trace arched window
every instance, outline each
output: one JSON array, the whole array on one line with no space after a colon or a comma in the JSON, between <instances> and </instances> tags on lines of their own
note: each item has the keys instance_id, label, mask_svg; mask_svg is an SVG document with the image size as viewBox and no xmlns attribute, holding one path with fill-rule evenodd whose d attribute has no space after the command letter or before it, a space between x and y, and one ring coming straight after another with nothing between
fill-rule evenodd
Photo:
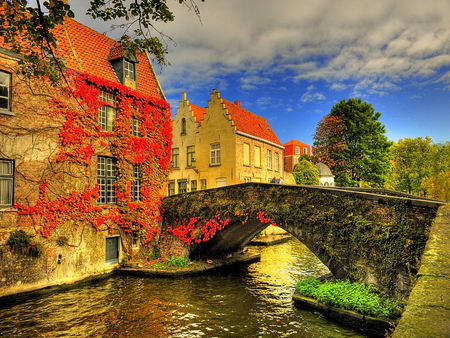
<instances>
[{"instance_id":1,"label":"arched window","mask_svg":"<svg viewBox=\"0 0 450 338\"><path fill-rule=\"evenodd\" d=\"M181 134L184 135L186 134L186 119L184 118L182 118L181 123Z\"/></svg>"}]
</instances>

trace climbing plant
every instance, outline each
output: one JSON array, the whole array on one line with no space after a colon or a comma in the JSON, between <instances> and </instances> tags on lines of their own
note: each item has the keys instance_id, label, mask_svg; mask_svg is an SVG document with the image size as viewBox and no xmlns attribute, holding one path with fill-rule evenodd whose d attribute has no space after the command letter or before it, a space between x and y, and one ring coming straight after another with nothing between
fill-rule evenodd
<instances>
[{"instance_id":1,"label":"climbing plant","mask_svg":"<svg viewBox=\"0 0 450 338\"><path fill-rule=\"evenodd\" d=\"M284 186L276 186L257 184L247 184L226 188L202 191L191 194L184 194L167 197L163 201L165 229L171 232L187 243L195 245L208 240L223 227L254 220L283 227L287 224L297 224L317 248L331 259L338 260L344 251L350 260L348 278L355 282L364 276L366 270L360 268L360 263L377 268L382 290L392 293L398 280L399 272L411 277L411 285L417 272L421 255L428 237L428 231L437 209L415 207L409 204L406 199L380 196L380 200L365 199L344 192L340 194L334 191L326 192L321 190ZM214 225L208 229L208 236L204 236L204 225L208 223ZM210 222L215 219L226 220L226 224Z\"/></svg>"},{"instance_id":2,"label":"climbing plant","mask_svg":"<svg viewBox=\"0 0 450 338\"><path fill-rule=\"evenodd\" d=\"M40 181L35 183L39 186L39 193L36 198L23 196L18 196L22 202L14 206L20 216L20 224L24 226L34 226L43 237L50 237L55 229L64 224L72 224L75 228L82 224L87 224L99 230L113 229L113 224L117 224L126 232L137 232L144 243L149 242L157 231L160 219L161 190L169 171L171 140L171 118L168 103L163 100L144 95L125 86L83 73L68 70L65 75L69 79L70 88L54 88L47 100L50 109L43 114L54 122L53 130L57 130L57 149L47 165ZM95 180L96 164L96 155L112 156L116 159L117 174L114 188L116 193L117 203L113 205L98 204L99 188ZM101 106L105 104L100 97L100 89L116 96L116 115L113 131L103 131L98 124L98 114ZM132 200L132 185L135 178L132 173L132 165L139 165L141 175L140 200ZM132 119L139 121L139 135L135 136L131 132ZM19 162L18 171L22 170Z\"/></svg>"}]
</instances>

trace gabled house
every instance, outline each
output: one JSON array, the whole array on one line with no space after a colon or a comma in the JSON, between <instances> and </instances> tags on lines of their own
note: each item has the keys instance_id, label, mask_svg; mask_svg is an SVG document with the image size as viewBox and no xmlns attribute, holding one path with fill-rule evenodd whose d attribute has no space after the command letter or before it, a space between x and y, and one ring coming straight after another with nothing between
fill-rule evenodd
<instances>
[{"instance_id":1,"label":"gabled house","mask_svg":"<svg viewBox=\"0 0 450 338\"><path fill-rule=\"evenodd\" d=\"M274 178L283 178L283 147L267 120L243 108L239 101L231 102L222 98L218 90L214 89L210 96L206 109L189 103L184 92L174 123L173 150L179 157L179 163L172 157L173 172L170 176L169 194L173 194L248 182L264 182L268 183Z\"/></svg>"},{"instance_id":2,"label":"gabled house","mask_svg":"<svg viewBox=\"0 0 450 338\"><path fill-rule=\"evenodd\" d=\"M55 284L71 282L113 269L121 259L133 255L143 248L142 243L151 244L160 222L159 205L166 186L170 165L172 126L170 109L147 54L127 55L115 41L67 17L61 26L54 28L58 40L56 56L65 60L67 68L59 85L55 86L44 78L26 78L17 73L18 62L22 56L11 52L8 45L0 41L0 276L0 296Z\"/></svg>"},{"instance_id":3,"label":"gabled house","mask_svg":"<svg viewBox=\"0 0 450 338\"><path fill-rule=\"evenodd\" d=\"M284 153L284 167L286 172L292 173L293 169L295 165L299 160L299 158L303 155L311 156L311 146L304 143L296 140L291 140L283 145L285 150Z\"/></svg>"}]
</instances>

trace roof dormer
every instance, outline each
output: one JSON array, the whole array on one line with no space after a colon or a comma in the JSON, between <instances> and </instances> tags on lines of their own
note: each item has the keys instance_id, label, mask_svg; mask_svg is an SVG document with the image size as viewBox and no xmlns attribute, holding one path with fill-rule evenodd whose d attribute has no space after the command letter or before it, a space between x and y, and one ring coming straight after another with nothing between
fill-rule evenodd
<instances>
[{"instance_id":1,"label":"roof dormer","mask_svg":"<svg viewBox=\"0 0 450 338\"><path fill-rule=\"evenodd\" d=\"M112 67L119 82L133 89L137 89L137 66L138 60L133 53L126 53L122 46L117 46L109 51L108 56L108 60Z\"/></svg>"}]
</instances>

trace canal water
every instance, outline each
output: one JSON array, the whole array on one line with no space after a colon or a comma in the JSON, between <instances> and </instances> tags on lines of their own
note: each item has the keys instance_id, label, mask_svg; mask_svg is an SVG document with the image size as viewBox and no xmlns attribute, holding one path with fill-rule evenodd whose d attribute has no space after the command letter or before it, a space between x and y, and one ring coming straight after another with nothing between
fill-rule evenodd
<instances>
[{"instance_id":1,"label":"canal water","mask_svg":"<svg viewBox=\"0 0 450 338\"><path fill-rule=\"evenodd\" d=\"M329 272L307 248L295 238L285 243L266 247L252 247L248 249L261 252L261 261L237 268L232 268L212 274L181 279L161 278L141 278L129 276L113 276L88 284L70 289L40 293L8 301L0 300L0 337L16 338L61 337L143 338L152 337L195 338L199 337L238 338L294 337L319 338L366 337L359 333L330 322L318 315L295 307L292 301L295 281L310 276L318 277Z\"/></svg>"}]
</instances>

